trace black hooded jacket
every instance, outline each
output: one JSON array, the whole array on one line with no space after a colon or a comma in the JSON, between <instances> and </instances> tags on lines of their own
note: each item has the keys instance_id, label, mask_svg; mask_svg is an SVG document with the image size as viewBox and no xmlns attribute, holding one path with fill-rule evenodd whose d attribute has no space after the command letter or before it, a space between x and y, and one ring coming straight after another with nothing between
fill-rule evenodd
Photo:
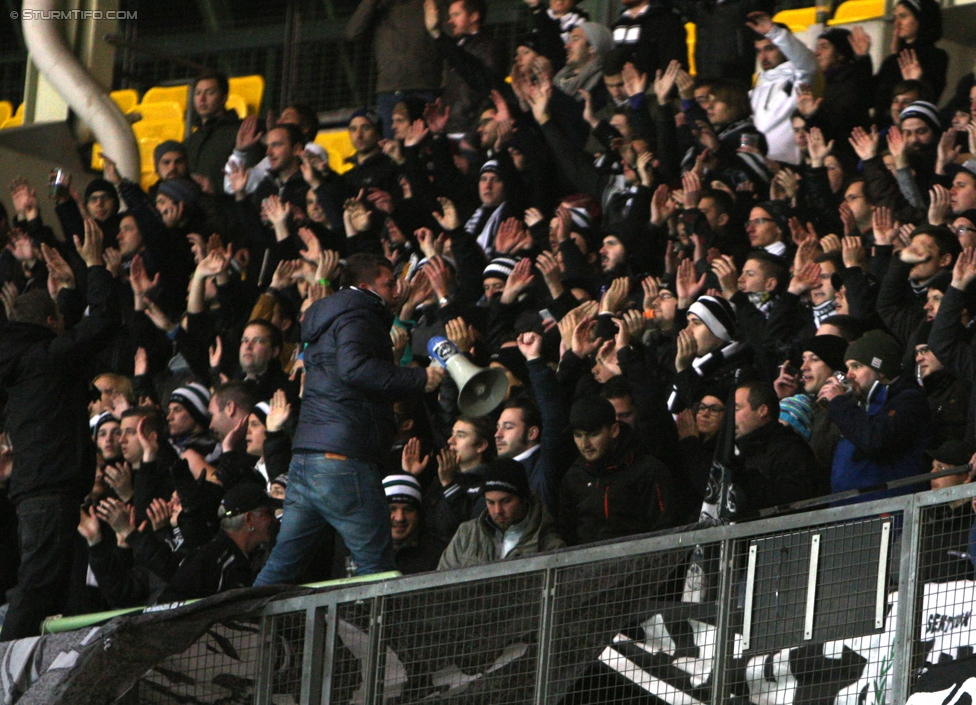
<instances>
[{"instance_id":1,"label":"black hooded jacket","mask_svg":"<svg viewBox=\"0 0 976 705\"><path fill-rule=\"evenodd\" d=\"M669 471L658 459L642 453L635 434L627 424L621 422L619 436L613 448L600 460L590 463L580 456L567 472L561 483L557 531L570 546L650 532L676 525L681 517L681 509L675 495Z\"/></svg>"},{"instance_id":2,"label":"black hooded jacket","mask_svg":"<svg viewBox=\"0 0 976 705\"><path fill-rule=\"evenodd\" d=\"M103 266L89 267L87 286L89 314L74 326L58 334L48 327L25 322L8 322L0 328L0 387L7 391L6 428L14 450L14 468L7 495L14 504L23 499L46 494L77 494L79 501L91 488L94 477L95 455L87 415L89 362L110 337L111 329L120 323L114 279ZM78 295L73 290L63 289L59 294L59 307L67 307L66 297Z\"/></svg>"}]
</instances>

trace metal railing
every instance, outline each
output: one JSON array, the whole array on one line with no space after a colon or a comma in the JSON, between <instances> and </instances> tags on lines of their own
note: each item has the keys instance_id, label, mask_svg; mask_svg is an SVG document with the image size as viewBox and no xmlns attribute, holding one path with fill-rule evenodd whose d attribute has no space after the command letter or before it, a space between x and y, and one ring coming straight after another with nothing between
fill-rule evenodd
<instances>
[{"instance_id":1,"label":"metal railing","mask_svg":"<svg viewBox=\"0 0 976 705\"><path fill-rule=\"evenodd\" d=\"M974 587L968 549L973 484L953 488L763 520L600 545L454 571L407 577L273 602L258 619L216 627L189 650L156 666L131 694L139 702L170 702L165 698L219 692L228 682L247 683L254 703L352 703L469 702L515 703L728 702L740 696L743 702L793 703L818 695L821 702L904 703L928 654L933 661L970 649L976 638L968 626Z\"/></svg>"}]
</instances>

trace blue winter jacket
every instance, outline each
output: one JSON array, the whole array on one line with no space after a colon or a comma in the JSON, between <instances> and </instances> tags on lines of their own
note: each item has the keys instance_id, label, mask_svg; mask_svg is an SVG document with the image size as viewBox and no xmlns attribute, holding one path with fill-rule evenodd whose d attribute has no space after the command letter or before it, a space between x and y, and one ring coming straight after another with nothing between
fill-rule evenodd
<instances>
[{"instance_id":1,"label":"blue winter jacket","mask_svg":"<svg viewBox=\"0 0 976 705\"><path fill-rule=\"evenodd\" d=\"M923 454L930 437L930 412L924 392L914 379L903 375L889 385L876 384L869 393L867 410L849 396L835 397L828 405L828 414L842 435L835 452L831 476L831 492L838 492L861 488L925 472ZM917 492L918 487L906 487L872 494L871 499Z\"/></svg>"},{"instance_id":2,"label":"blue winter jacket","mask_svg":"<svg viewBox=\"0 0 976 705\"><path fill-rule=\"evenodd\" d=\"M302 341L307 344L304 354L306 377L302 407L293 445L293 450L326 452L378 463L389 453L396 430L393 406L395 400L410 394L422 394L427 381L424 368L400 367L394 364L389 332L394 318L380 297L371 292L354 288L343 288L335 294L316 302L307 310L302 326Z\"/></svg>"}]
</instances>

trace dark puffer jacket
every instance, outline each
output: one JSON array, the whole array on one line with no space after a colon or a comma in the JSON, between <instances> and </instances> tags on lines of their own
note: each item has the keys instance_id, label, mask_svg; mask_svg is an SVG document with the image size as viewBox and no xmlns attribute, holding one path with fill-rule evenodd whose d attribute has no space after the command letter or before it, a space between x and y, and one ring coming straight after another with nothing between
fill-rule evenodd
<instances>
[{"instance_id":1,"label":"dark puffer jacket","mask_svg":"<svg viewBox=\"0 0 976 705\"><path fill-rule=\"evenodd\" d=\"M557 529L568 545L576 545L650 532L676 525L682 516L675 496L669 470L653 456L642 454L636 436L627 424L621 424L616 446L602 459L589 464L582 456L572 465L561 483Z\"/></svg>"},{"instance_id":2,"label":"dark puffer jacket","mask_svg":"<svg viewBox=\"0 0 976 705\"><path fill-rule=\"evenodd\" d=\"M773 421L737 439L736 444L740 463L734 474L734 481L740 493L736 498L739 503L738 512L755 511L813 497L815 492L817 469L816 458L810 446L792 428Z\"/></svg>"},{"instance_id":3,"label":"dark puffer jacket","mask_svg":"<svg viewBox=\"0 0 976 705\"><path fill-rule=\"evenodd\" d=\"M394 364L389 332L394 318L379 295L354 288L344 288L335 294L316 302L307 310L302 327L302 339L307 345L304 355L306 378L303 402L298 426L293 443L293 450L329 452L379 464L392 444L396 429L393 405L395 399L411 394L422 394L426 383L426 374L423 368L398 367Z\"/></svg>"}]
</instances>

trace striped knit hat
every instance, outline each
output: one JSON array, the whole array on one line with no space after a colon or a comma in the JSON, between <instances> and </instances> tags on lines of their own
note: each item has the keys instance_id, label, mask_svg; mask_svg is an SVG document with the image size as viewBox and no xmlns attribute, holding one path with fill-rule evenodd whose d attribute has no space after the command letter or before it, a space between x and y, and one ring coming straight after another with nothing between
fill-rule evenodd
<instances>
[{"instance_id":1,"label":"striped knit hat","mask_svg":"<svg viewBox=\"0 0 976 705\"><path fill-rule=\"evenodd\" d=\"M723 298L710 296L702 296L688 308L688 314L694 314L703 322L712 334L726 342L731 342L735 339L737 332L736 326L735 311L730 302Z\"/></svg>"},{"instance_id":2,"label":"striped knit hat","mask_svg":"<svg viewBox=\"0 0 976 705\"><path fill-rule=\"evenodd\" d=\"M184 407L194 420L205 429L209 427L210 419L208 408L211 397L209 390L199 383L192 382L182 387L179 387L170 394L167 403L177 403Z\"/></svg>"},{"instance_id":3,"label":"striped knit hat","mask_svg":"<svg viewBox=\"0 0 976 705\"><path fill-rule=\"evenodd\" d=\"M383 487L388 503L403 503L410 504L420 507L422 504L422 498L421 487L418 481L414 476L407 474L396 474L387 476L383 480Z\"/></svg>"},{"instance_id":4,"label":"striped knit hat","mask_svg":"<svg viewBox=\"0 0 976 705\"><path fill-rule=\"evenodd\" d=\"M934 132L939 133L943 132L943 128L939 110L935 105L927 101L915 101L902 110L899 116L899 122L902 123L909 118L917 118L929 125Z\"/></svg>"}]
</instances>

